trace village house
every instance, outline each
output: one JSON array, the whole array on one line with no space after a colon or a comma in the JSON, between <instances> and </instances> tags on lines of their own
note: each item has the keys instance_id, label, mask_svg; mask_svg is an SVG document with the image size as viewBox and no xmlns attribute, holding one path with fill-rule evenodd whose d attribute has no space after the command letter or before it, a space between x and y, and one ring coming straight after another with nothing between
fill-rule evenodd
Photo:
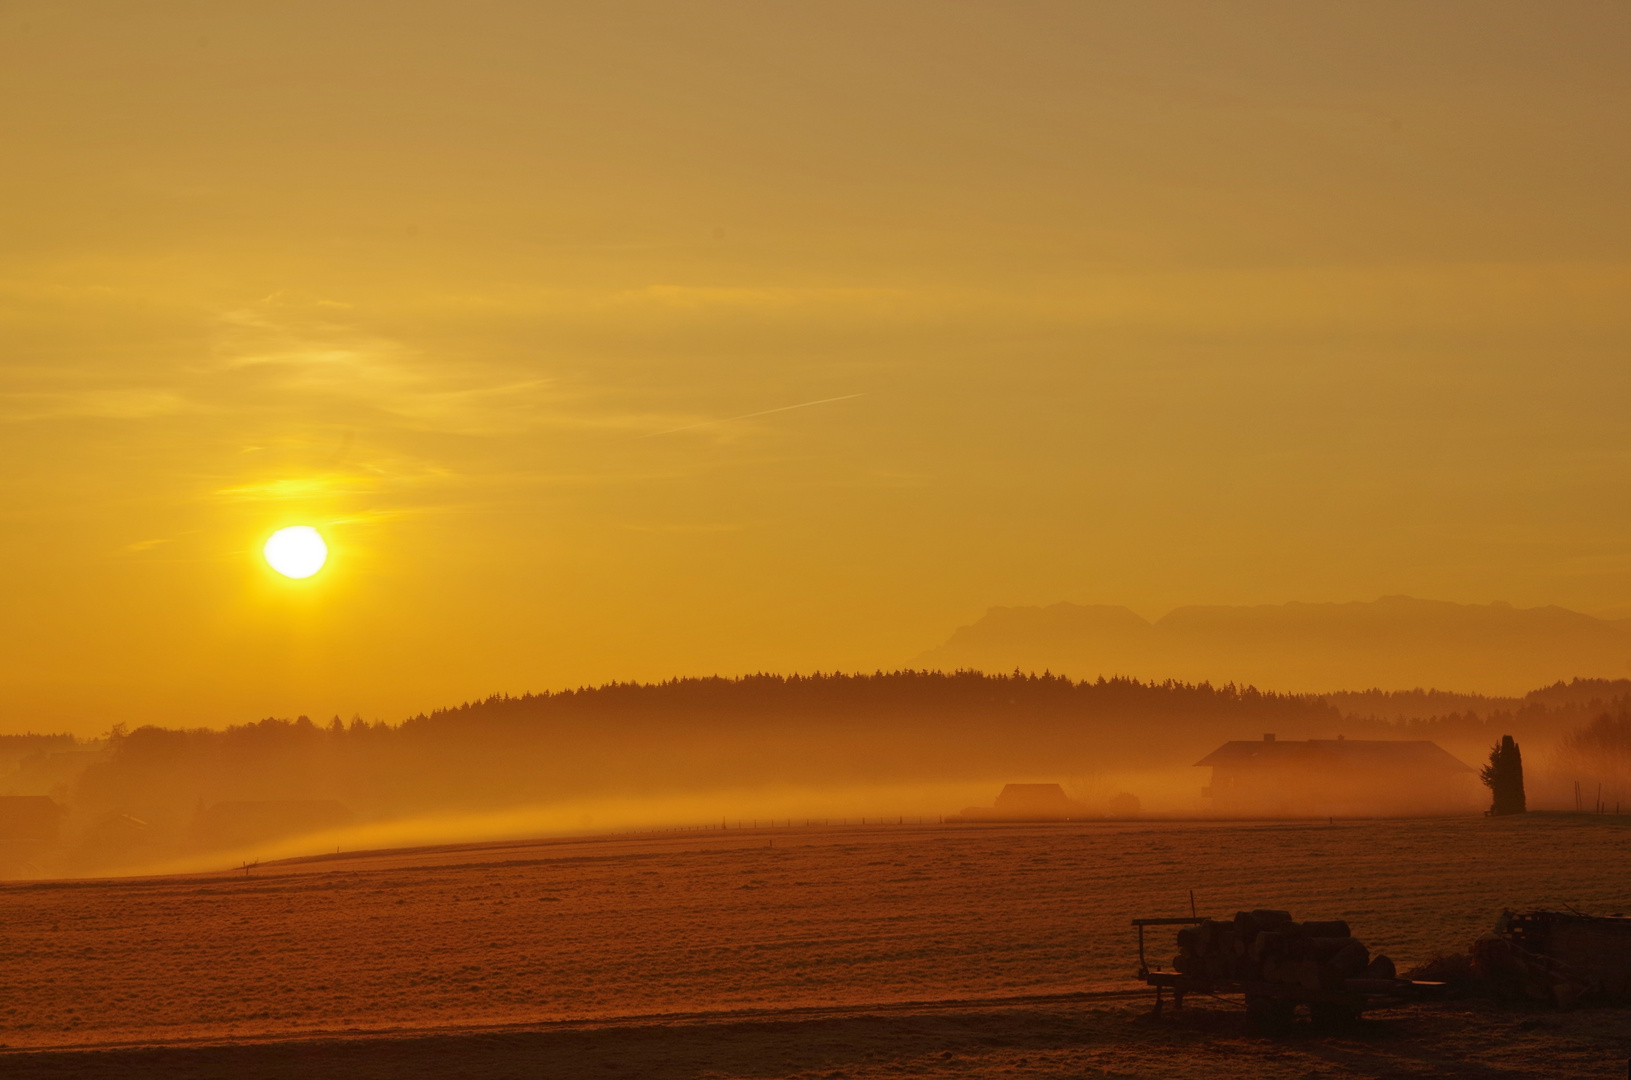
<instances>
[{"instance_id":1,"label":"village house","mask_svg":"<svg viewBox=\"0 0 1631 1080\"><path fill-rule=\"evenodd\" d=\"M1201 793L1211 799L1215 813L1232 816L1298 816L1458 813L1477 811L1483 800L1475 771L1431 741L1320 739L1283 741L1268 733L1259 741L1230 741L1195 764L1212 769L1212 782Z\"/></svg>"}]
</instances>

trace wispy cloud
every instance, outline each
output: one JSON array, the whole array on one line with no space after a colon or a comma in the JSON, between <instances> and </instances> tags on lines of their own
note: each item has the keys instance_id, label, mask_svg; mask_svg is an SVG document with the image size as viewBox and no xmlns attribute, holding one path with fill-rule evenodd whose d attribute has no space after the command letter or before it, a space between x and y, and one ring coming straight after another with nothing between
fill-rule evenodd
<instances>
[{"instance_id":1,"label":"wispy cloud","mask_svg":"<svg viewBox=\"0 0 1631 1080\"><path fill-rule=\"evenodd\" d=\"M198 410L200 406L175 390L132 387L93 387L84 389L28 390L0 392L0 421L17 421L71 419L144 420L173 416L180 413Z\"/></svg>"},{"instance_id":2,"label":"wispy cloud","mask_svg":"<svg viewBox=\"0 0 1631 1080\"><path fill-rule=\"evenodd\" d=\"M238 394L252 388L270 408L299 404L307 407L349 408L415 429L474 435L509 433L539 423L564 397L548 377L518 377L470 359L430 356L399 341L336 319L344 310L320 303L300 306L270 304L221 314L213 354L215 381L230 384Z\"/></svg>"},{"instance_id":3,"label":"wispy cloud","mask_svg":"<svg viewBox=\"0 0 1631 1080\"><path fill-rule=\"evenodd\" d=\"M865 392L826 398L729 417L706 420L645 434L642 438L649 438L764 416L830 403L848 400L865 396Z\"/></svg>"},{"instance_id":4,"label":"wispy cloud","mask_svg":"<svg viewBox=\"0 0 1631 1080\"><path fill-rule=\"evenodd\" d=\"M222 498L258 501L276 501L303 500L336 495L366 493L378 485L368 482L370 478L353 475L330 475L324 476L282 477L221 488L214 493Z\"/></svg>"}]
</instances>

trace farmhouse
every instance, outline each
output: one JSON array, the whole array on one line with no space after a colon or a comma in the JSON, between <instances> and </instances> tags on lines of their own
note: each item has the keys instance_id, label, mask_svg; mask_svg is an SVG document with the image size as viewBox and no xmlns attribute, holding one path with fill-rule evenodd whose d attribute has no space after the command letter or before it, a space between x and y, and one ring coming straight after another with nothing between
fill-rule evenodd
<instances>
[{"instance_id":1,"label":"farmhouse","mask_svg":"<svg viewBox=\"0 0 1631 1080\"><path fill-rule=\"evenodd\" d=\"M1213 769L1211 784L1201 790L1218 813L1232 815L1324 815L1471 812L1482 803L1475 771L1430 741L1349 740L1345 738L1281 741L1269 733L1260 741L1230 741L1195 764Z\"/></svg>"},{"instance_id":2,"label":"farmhouse","mask_svg":"<svg viewBox=\"0 0 1631 1080\"><path fill-rule=\"evenodd\" d=\"M0 841L53 841L57 838L61 820L67 809L46 796L0 796Z\"/></svg>"}]
</instances>

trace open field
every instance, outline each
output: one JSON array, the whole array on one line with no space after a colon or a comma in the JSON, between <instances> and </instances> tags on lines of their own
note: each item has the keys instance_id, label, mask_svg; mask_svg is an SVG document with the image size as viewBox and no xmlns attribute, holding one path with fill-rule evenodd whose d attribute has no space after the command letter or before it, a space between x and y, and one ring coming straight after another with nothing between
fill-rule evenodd
<instances>
[{"instance_id":1,"label":"open field","mask_svg":"<svg viewBox=\"0 0 1631 1080\"><path fill-rule=\"evenodd\" d=\"M824 1010L508 1029L471 1030L7 1054L0 1062L15 1080L295 1080L508 1080L512 1078L663 1080L744 1077L802 1080L877 1080L900 1077L1143 1078L1158 1080L1357 1078L1464 1078L1468 1080L1624 1077L1627 1039L1624 1011L1594 1010L1563 1014L1526 1013L1482 1004L1453 1004L1380 1013L1339 1037L1300 1031L1276 1041L1246 1036L1237 1013L1192 1009L1156 1022L1143 1004L1032 1000L947 1006Z\"/></svg>"},{"instance_id":2,"label":"open field","mask_svg":"<svg viewBox=\"0 0 1631 1080\"><path fill-rule=\"evenodd\" d=\"M1303 917L1347 917L1358 936L1404 965L1465 946L1505 906L1562 905L1603 912L1631 909L1631 818L1527 817L1319 823L1157 823L733 830L361 855L186 877L9 884L0 888L0 1040L15 1051L101 1047L96 1053L10 1053L0 1063L8 1075L140 1075L314 1075L313 1057L353 1063L335 1072L365 1076L361 1062L444 1061L434 1075L879 1075L890 1069L949 1075L1009 1070L1021 1075L1220 1075L1625 1075L1624 1013L1528 1014L1457 1005L1384 1017L1348 1040L1296 1039L1284 1046L1247 1039L1237 1013L1218 1006L1151 1028L1125 991L1134 965L1130 917L1187 912L1190 888L1202 914L1273 905ZM1447 1058L1472 1055L1475 1071L1435 1072ZM1166 1048L1180 1058L1159 1069L1151 1055Z\"/></svg>"},{"instance_id":3,"label":"open field","mask_svg":"<svg viewBox=\"0 0 1631 1080\"><path fill-rule=\"evenodd\" d=\"M1186 1080L1227 1077L1305 1080L1309 1078L1616 1078L1626 1075L1625 1013L1608 1009L1544 1015L1471 1002L1383 1012L1338 1037L1299 1031L1275 1041L1245 1035L1237 1013L1194 1009L1153 1022L1144 1004L1098 1000L1012 1000L939 1005L806 1010L439 1032L412 1032L15 1053L0 1058L8 1077L30 1080L107 1077L119 1080L273 1080L342 1077L348 1080L496 1080L519 1077L691 1080L725 1077L783 1077L795 1080L875 1080L888 1077L1171 1078Z\"/></svg>"}]
</instances>

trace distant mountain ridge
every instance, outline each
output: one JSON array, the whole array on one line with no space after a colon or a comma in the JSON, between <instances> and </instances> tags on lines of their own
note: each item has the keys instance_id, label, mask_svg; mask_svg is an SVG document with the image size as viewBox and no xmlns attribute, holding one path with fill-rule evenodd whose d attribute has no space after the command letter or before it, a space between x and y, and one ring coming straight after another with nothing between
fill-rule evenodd
<instances>
[{"instance_id":1,"label":"distant mountain ridge","mask_svg":"<svg viewBox=\"0 0 1631 1080\"><path fill-rule=\"evenodd\" d=\"M1517 608L1507 604L1475 605L1392 596L1369 602L1180 607L1152 623L1123 606L1059 604L1043 607L998 607L915 659L916 666L949 670L964 668L988 671L1045 670L1078 678L1115 676L1247 684L1305 693L1371 687L1393 690L1432 687L1487 694L1519 694L1532 687L1580 677L1621 677L1631 671L1631 622L1597 618L1556 606Z\"/></svg>"}]
</instances>

